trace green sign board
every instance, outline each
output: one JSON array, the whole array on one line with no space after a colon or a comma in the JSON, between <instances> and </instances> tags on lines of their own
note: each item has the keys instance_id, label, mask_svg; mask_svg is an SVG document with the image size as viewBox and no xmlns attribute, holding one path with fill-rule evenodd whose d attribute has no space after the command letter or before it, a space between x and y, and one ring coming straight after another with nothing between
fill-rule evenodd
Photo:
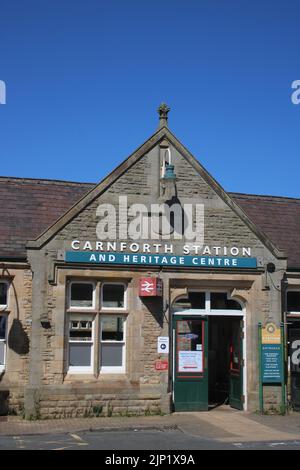
<instances>
[{"instance_id":1,"label":"green sign board","mask_svg":"<svg viewBox=\"0 0 300 470\"><path fill-rule=\"evenodd\" d=\"M281 383L283 379L282 360L282 344L261 344L262 352L262 383Z\"/></svg>"},{"instance_id":2,"label":"green sign board","mask_svg":"<svg viewBox=\"0 0 300 470\"><path fill-rule=\"evenodd\" d=\"M257 258L242 258L220 257L198 256L184 256L170 255L130 253L101 253L97 252L67 251L65 254L65 261L75 263L107 264L116 265L144 265L194 267L219 268L257 268Z\"/></svg>"}]
</instances>

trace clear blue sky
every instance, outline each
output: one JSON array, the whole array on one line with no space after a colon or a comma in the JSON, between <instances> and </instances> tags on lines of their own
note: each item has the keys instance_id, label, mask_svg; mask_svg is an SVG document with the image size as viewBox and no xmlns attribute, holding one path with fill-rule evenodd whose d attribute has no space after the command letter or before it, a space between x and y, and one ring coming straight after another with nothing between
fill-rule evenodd
<instances>
[{"instance_id":1,"label":"clear blue sky","mask_svg":"<svg viewBox=\"0 0 300 470\"><path fill-rule=\"evenodd\" d=\"M291 103L291 83L300 78L300 4L299 0L101 0L0 0L0 78L7 84L7 105L0 105L0 175L97 182L122 161L156 130L158 122L157 107L163 100L170 105L169 127L226 190L242 192L300 197L299 177L300 107Z\"/></svg>"}]
</instances>

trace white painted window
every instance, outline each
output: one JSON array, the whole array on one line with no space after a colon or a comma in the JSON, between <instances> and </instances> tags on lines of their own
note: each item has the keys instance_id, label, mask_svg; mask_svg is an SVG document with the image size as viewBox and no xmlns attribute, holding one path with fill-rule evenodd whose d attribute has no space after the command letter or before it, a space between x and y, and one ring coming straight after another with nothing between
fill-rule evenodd
<instances>
[{"instance_id":1,"label":"white painted window","mask_svg":"<svg viewBox=\"0 0 300 470\"><path fill-rule=\"evenodd\" d=\"M79 314L69 314L69 373L93 373L93 362L94 328L94 321L93 316L85 313Z\"/></svg>"},{"instance_id":2,"label":"white painted window","mask_svg":"<svg viewBox=\"0 0 300 470\"><path fill-rule=\"evenodd\" d=\"M95 284L90 282L81 282L73 281L70 283L69 294L69 308L73 310L74 309L95 309Z\"/></svg>"},{"instance_id":3,"label":"white painted window","mask_svg":"<svg viewBox=\"0 0 300 470\"><path fill-rule=\"evenodd\" d=\"M1 314L0 312L0 372L4 370L5 369L6 357L6 351L7 331L7 315L5 314Z\"/></svg>"},{"instance_id":4,"label":"white painted window","mask_svg":"<svg viewBox=\"0 0 300 470\"><path fill-rule=\"evenodd\" d=\"M238 301L231 299L228 292L221 291L195 291L197 290L188 292L188 296L179 297L173 304L173 314L180 314L215 315L240 316L243 312L243 307Z\"/></svg>"},{"instance_id":5,"label":"white painted window","mask_svg":"<svg viewBox=\"0 0 300 470\"><path fill-rule=\"evenodd\" d=\"M121 283L103 283L101 291L101 306L102 310L126 310L126 288L125 284Z\"/></svg>"},{"instance_id":6,"label":"white painted window","mask_svg":"<svg viewBox=\"0 0 300 470\"><path fill-rule=\"evenodd\" d=\"M125 372L125 317L111 314L112 315L101 315L100 320L101 337L100 358L100 371L104 373L121 373Z\"/></svg>"}]
</instances>

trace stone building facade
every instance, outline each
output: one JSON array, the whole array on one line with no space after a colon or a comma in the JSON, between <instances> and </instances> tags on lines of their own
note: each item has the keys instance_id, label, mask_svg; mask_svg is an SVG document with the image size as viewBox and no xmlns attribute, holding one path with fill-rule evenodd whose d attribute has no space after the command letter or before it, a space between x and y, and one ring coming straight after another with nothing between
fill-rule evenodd
<instances>
[{"instance_id":1,"label":"stone building facade","mask_svg":"<svg viewBox=\"0 0 300 470\"><path fill-rule=\"evenodd\" d=\"M169 130L167 123L168 108L162 105L159 109L160 121L158 131L97 185L43 180L19 180L15 178L1 178L0 195L6 202L0 234L0 317L1 323L0 364L0 404L2 413L15 412L29 418L126 415L168 413L174 410L201 410L224 402L233 407L254 411L259 408L258 341L258 323L286 324L289 317L296 332L300 305L300 258L285 232L286 217L298 224L300 200L227 193ZM266 407L279 409L282 398L280 384L270 383L263 390ZM297 404L298 389L285 369L287 398ZM292 292L293 311L288 306L288 292ZM299 238L299 226L293 236Z\"/></svg>"}]
</instances>

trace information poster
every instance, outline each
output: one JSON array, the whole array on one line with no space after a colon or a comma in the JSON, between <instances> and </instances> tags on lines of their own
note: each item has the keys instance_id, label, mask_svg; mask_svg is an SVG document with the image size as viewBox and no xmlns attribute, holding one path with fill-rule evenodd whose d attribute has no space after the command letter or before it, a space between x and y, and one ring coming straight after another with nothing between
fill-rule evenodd
<instances>
[{"instance_id":1,"label":"information poster","mask_svg":"<svg viewBox=\"0 0 300 470\"><path fill-rule=\"evenodd\" d=\"M202 351L179 351L178 356L178 371L181 372L195 372L199 373L203 372L203 355Z\"/></svg>"},{"instance_id":2,"label":"information poster","mask_svg":"<svg viewBox=\"0 0 300 470\"><path fill-rule=\"evenodd\" d=\"M282 349L281 351L282 346L279 344L263 344L262 347L262 383L282 383Z\"/></svg>"}]
</instances>

